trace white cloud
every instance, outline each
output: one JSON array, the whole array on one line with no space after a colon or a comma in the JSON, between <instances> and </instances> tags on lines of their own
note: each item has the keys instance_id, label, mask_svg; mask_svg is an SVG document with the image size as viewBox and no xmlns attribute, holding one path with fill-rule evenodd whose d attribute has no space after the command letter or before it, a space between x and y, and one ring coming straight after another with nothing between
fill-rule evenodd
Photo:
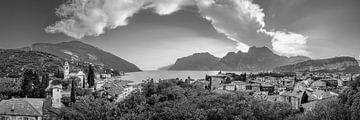
<instances>
[{"instance_id":1,"label":"white cloud","mask_svg":"<svg viewBox=\"0 0 360 120\"><path fill-rule=\"evenodd\" d=\"M71 37L79 39L83 38L85 36L97 36L104 33L104 29L114 29L120 26L124 26L128 24L128 19L142 9L148 9L152 8L160 15L167 15L172 13L180 9L182 5L188 5L190 0L72 0L68 2L61 5L57 10L57 15L61 17L62 19L53 25L46 27L45 31L49 33L63 33Z\"/></svg>"},{"instance_id":2,"label":"white cloud","mask_svg":"<svg viewBox=\"0 0 360 120\"><path fill-rule=\"evenodd\" d=\"M307 45L307 41L308 37L300 34L289 32L278 31L274 32L270 31L261 31L268 35L272 37L272 40L271 40L273 48L275 51L282 55L289 56L295 56L300 55L309 56L310 52L306 51Z\"/></svg>"},{"instance_id":3,"label":"white cloud","mask_svg":"<svg viewBox=\"0 0 360 120\"><path fill-rule=\"evenodd\" d=\"M231 40L237 42L237 49L247 53L249 46L242 42L243 41L251 38L251 34L247 33L252 32L254 33L259 29L265 26L264 20L264 14L262 9L257 5L252 3L248 0L221 0L217 1L211 0L197 0L197 7L199 8L199 12L203 17L211 22L213 26L218 32L223 34L227 36Z\"/></svg>"},{"instance_id":4,"label":"white cloud","mask_svg":"<svg viewBox=\"0 0 360 120\"><path fill-rule=\"evenodd\" d=\"M220 33L224 34L227 38L236 42L237 44L237 49L245 52L249 49L249 45L245 44L244 41L248 41L254 39L254 35L259 35L256 33L264 33L272 37L272 45L274 50L279 53L287 56L300 55L306 55L310 54L306 50L307 37L297 33L277 31L276 32L268 31L265 28L266 24L264 20L265 15L262 8L251 0L70 0L58 8L57 13L62 19L53 25L47 27L45 31L49 33L63 33L71 37L79 39L83 38L85 36L97 36L104 33L107 29L114 29L118 27L127 25L129 18L138 12L143 9L153 9L156 14L163 15L169 15L179 10L184 6L195 6L199 9L199 13L206 19L210 21L214 28Z\"/></svg>"}]
</instances>

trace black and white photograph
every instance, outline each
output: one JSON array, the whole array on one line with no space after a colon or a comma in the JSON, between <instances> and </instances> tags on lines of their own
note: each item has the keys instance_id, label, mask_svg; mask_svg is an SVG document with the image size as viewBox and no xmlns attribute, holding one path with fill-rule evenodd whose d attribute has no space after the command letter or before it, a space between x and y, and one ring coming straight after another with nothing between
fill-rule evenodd
<instances>
[{"instance_id":1,"label":"black and white photograph","mask_svg":"<svg viewBox=\"0 0 360 120\"><path fill-rule=\"evenodd\" d=\"M0 120L360 120L360 0L0 0Z\"/></svg>"}]
</instances>

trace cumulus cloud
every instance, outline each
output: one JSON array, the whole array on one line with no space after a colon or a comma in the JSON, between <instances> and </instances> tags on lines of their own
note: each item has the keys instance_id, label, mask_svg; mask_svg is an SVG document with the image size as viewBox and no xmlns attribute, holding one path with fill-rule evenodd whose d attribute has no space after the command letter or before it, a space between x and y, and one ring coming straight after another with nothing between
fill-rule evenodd
<instances>
[{"instance_id":1,"label":"cumulus cloud","mask_svg":"<svg viewBox=\"0 0 360 120\"><path fill-rule=\"evenodd\" d=\"M209 20L215 29L220 33L224 34L231 40L237 42L237 47L235 48L245 52L249 50L249 46L242 42L242 40L250 39L251 32L254 33L259 29L265 26L264 19L263 21L265 15L259 5L253 4L248 0L217 0L219 1L211 0L197 0L197 5L199 12L205 19Z\"/></svg>"},{"instance_id":2,"label":"cumulus cloud","mask_svg":"<svg viewBox=\"0 0 360 120\"><path fill-rule=\"evenodd\" d=\"M79 39L83 38L85 36L97 36L104 33L105 30L114 29L118 27L127 25L129 19L135 14L144 9L152 9L156 13L160 15L169 15L179 10L184 6L194 6L198 8L202 17L211 22L215 30L220 33L225 35L229 39L235 41L237 44L237 49L245 52L249 50L249 45L245 44L244 41L254 39L253 34L257 35L260 33L266 34L272 38L271 42L274 50L279 53L286 56L301 55L306 55L310 54L306 50L307 37L303 35L291 32L275 31L269 31L265 29L266 25L264 19L265 15L262 8L251 0L70 0L58 8L56 14L62 19L44 30L49 33L63 33L71 37Z\"/></svg>"},{"instance_id":3,"label":"cumulus cloud","mask_svg":"<svg viewBox=\"0 0 360 120\"><path fill-rule=\"evenodd\" d=\"M116 28L120 26L124 26L128 24L128 19L138 12L142 9L154 9L157 14L162 15L167 15L172 13L180 9L182 5L188 5L190 0L70 0L60 6L57 10L56 14L62 19L53 25L46 27L45 31L49 33L63 33L71 37L79 39L83 38L85 36L97 36L104 33L105 29L112 29Z\"/></svg>"},{"instance_id":4,"label":"cumulus cloud","mask_svg":"<svg viewBox=\"0 0 360 120\"><path fill-rule=\"evenodd\" d=\"M309 56L310 52L306 51L307 45L307 41L308 37L303 35L291 32L276 31L276 32L271 31L267 31L262 29L260 31L272 37L272 40L271 40L273 48L275 51L282 55L289 56L295 56L300 55Z\"/></svg>"}]
</instances>

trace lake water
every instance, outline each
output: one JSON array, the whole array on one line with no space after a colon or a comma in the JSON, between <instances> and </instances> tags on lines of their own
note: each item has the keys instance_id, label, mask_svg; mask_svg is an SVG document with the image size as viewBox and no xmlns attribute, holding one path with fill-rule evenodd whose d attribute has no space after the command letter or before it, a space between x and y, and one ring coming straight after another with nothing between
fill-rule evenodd
<instances>
[{"instance_id":1,"label":"lake water","mask_svg":"<svg viewBox=\"0 0 360 120\"><path fill-rule=\"evenodd\" d=\"M123 80L127 80L134 81L134 83L139 83L143 81L141 80L146 80L152 78L155 80L164 79L170 79L174 78L185 79L189 76L193 79L197 80L198 79L205 79L205 76L208 75L215 75L220 71L143 71L141 72L134 72L126 73L124 77L123 75L121 78ZM240 71L221 71L224 73L228 72L240 74L244 72Z\"/></svg>"}]
</instances>

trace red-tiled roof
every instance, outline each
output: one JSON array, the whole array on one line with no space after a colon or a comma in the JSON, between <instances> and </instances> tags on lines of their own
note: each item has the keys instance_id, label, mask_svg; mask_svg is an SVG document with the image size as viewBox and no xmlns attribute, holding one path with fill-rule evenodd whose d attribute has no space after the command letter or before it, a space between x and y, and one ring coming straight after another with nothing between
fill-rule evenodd
<instances>
[{"instance_id":1,"label":"red-tiled roof","mask_svg":"<svg viewBox=\"0 0 360 120\"><path fill-rule=\"evenodd\" d=\"M28 98L15 98L8 100L4 100L0 102L0 114L9 115L14 115L31 116L42 116L43 114L43 104L45 100L44 99Z\"/></svg>"}]
</instances>

